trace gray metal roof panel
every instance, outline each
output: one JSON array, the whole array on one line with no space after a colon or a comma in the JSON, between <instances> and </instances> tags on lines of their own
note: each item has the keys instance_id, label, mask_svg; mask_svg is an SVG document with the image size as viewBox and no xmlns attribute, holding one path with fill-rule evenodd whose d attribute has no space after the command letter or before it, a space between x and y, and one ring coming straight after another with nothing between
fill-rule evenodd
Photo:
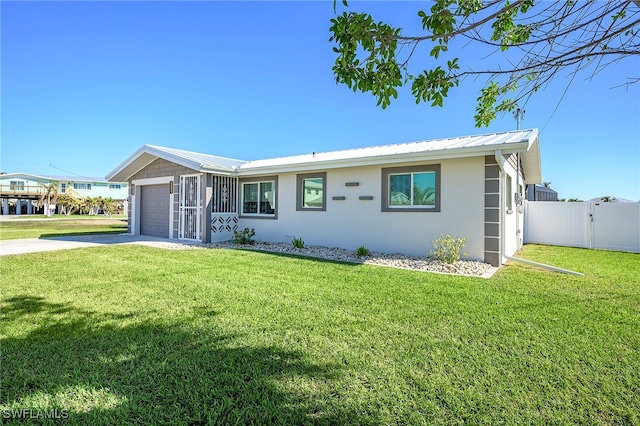
<instances>
[{"instance_id":1,"label":"gray metal roof panel","mask_svg":"<svg viewBox=\"0 0 640 426\"><path fill-rule=\"evenodd\" d=\"M500 149L505 153L512 152L524 152L523 165L530 171L531 183L540 181L540 164L537 129L524 130L405 143L308 154L251 161L247 161L153 145L145 145L123 162L107 176L108 180L126 181L138 171L157 158L162 158L182 165L196 171L230 173L241 175L257 174L268 171L273 172L297 170L310 170L322 168L343 167L351 165L378 164L387 161L407 161L441 157L448 158L478 155Z\"/></svg>"},{"instance_id":2,"label":"gray metal roof panel","mask_svg":"<svg viewBox=\"0 0 640 426\"><path fill-rule=\"evenodd\" d=\"M155 150L161 151L176 157L191 161L200 165L201 167L214 169L219 168L231 170L242 164L246 163L246 161L219 156L201 153L153 145L144 145Z\"/></svg>"},{"instance_id":3,"label":"gray metal roof panel","mask_svg":"<svg viewBox=\"0 0 640 426\"><path fill-rule=\"evenodd\" d=\"M265 168L322 162L336 162L348 160L355 160L379 157L387 157L411 154L444 152L454 150L461 150L477 148L504 149L516 144L528 143L537 137L537 129L508 132L451 138L378 146L336 151L315 153L285 157L252 161L247 162L239 166L240 171Z\"/></svg>"}]
</instances>

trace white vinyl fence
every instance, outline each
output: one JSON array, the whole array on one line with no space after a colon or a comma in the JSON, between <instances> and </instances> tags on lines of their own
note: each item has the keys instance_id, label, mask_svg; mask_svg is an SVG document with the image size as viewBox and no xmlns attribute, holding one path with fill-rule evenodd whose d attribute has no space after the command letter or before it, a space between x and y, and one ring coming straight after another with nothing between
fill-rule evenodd
<instances>
[{"instance_id":1,"label":"white vinyl fence","mask_svg":"<svg viewBox=\"0 0 640 426\"><path fill-rule=\"evenodd\" d=\"M635 252L640 252L640 203L579 202L556 202L526 201L524 216L524 243L532 243L589 248L596 248Z\"/></svg>"}]
</instances>

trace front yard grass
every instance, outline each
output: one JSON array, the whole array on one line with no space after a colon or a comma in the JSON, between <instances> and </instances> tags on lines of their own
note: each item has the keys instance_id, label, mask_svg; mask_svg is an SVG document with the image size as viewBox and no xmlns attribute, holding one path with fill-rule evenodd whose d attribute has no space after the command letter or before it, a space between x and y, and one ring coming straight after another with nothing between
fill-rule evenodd
<instances>
[{"instance_id":1,"label":"front yard grass","mask_svg":"<svg viewBox=\"0 0 640 426\"><path fill-rule=\"evenodd\" d=\"M127 221L126 217L116 217L108 218L104 216L69 216L46 218L42 216L39 217L33 216L26 219L13 219L0 221L0 240L49 237L67 235L80 235L114 233L127 233Z\"/></svg>"},{"instance_id":2,"label":"front yard grass","mask_svg":"<svg viewBox=\"0 0 640 426\"><path fill-rule=\"evenodd\" d=\"M584 277L562 275L519 264L505 266L490 280L340 263L246 251L222 250L168 250L139 246L112 246L3 257L0 266L2 297L2 387L0 410L68 410L67 424L464 424L636 424L640 423L640 256L636 254L526 245L522 257L586 273Z\"/></svg>"}]
</instances>

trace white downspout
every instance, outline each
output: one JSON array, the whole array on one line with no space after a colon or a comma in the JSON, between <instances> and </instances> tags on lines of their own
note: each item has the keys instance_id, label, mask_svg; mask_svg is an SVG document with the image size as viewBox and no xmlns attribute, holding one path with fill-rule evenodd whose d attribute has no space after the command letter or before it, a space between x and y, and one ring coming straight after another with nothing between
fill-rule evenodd
<instances>
[{"instance_id":1,"label":"white downspout","mask_svg":"<svg viewBox=\"0 0 640 426\"><path fill-rule=\"evenodd\" d=\"M520 201L516 203L515 215L516 221L516 245L517 249L522 248L523 238L523 233L520 227L520 209L523 205L523 200L522 194L520 194L520 157L519 153L516 153L517 166L516 169L516 192L521 195L519 197Z\"/></svg>"}]
</instances>

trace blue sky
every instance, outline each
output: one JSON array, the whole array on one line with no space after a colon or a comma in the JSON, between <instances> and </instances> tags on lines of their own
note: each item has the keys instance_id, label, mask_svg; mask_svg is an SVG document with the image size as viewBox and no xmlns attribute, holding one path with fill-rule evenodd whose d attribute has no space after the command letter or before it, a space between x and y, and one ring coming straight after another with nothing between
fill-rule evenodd
<instances>
[{"instance_id":1,"label":"blue sky","mask_svg":"<svg viewBox=\"0 0 640 426\"><path fill-rule=\"evenodd\" d=\"M106 175L143 144L154 144L248 160L438 138L513 130L517 125L511 114L499 118L488 128L474 128L474 108L481 82L466 81L448 97L443 109L415 103L407 89L385 111L375 106L375 98L336 85L331 69L335 58L329 38L330 19L334 16L332 2L1 2L1 171L48 174L53 163L53 174ZM587 199L608 194L640 201L640 84L617 88L640 70L640 59L622 61L587 81L590 75L578 75L563 98L570 75L562 75L527 103L523 128L540 128L543 177L562 197ZM419 23L416 13L421 2L356 2L352 8L372 13L375 19L416 28Z\"/></svg>"}]
</instances>

